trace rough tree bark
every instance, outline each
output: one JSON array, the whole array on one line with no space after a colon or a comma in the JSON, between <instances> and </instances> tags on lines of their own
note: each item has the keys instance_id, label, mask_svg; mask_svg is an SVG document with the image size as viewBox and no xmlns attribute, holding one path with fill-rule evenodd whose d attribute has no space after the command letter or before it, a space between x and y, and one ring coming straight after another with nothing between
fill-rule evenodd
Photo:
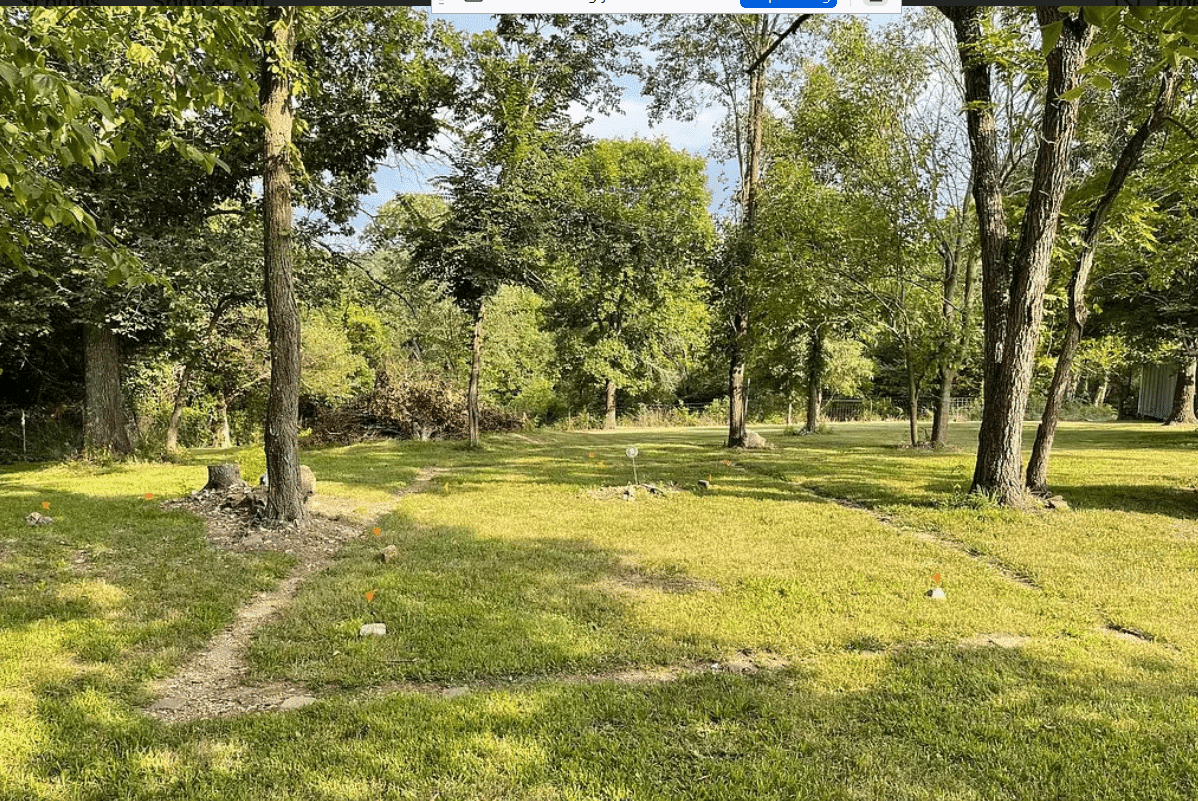
<instances>
[{"instance_id":1,"label":"rough tree bark","mask_svg":"<svg viewBox=\"0 0 1198 801\"><path fill-rule=\"evenodd\" d=\"M485 310L485 304L484 300L479 300L475 315L472 339L472 357L467 396L467 411L469 446L475 448L480 447L479 418L479 384L481 372L483 333Z\"/></svg>"},{"instance_id":2,"label":"rough tree bark","mask_svg":"<svg viewBox=\"0 0 1198 801\"><path fill-rule=\"evenodd\" d=\"M224 463L207 466L208 481L202 489L226 489L236 486L240 486L245 483L240 475L240 467L238 463Z\"/></svg>"},{"instance_id":3,"label":"rough tree bark","mask_svg":"<svg viewBox=\"0 0 1198 801\"><path fill-rule=\"evenodd\" d=\"M302 520L305 515L299 473L298 434L298 405L300 378L300 323L293 285L291 243L292 214L290 166L292 131L290 64L294 49L294 8L269 6L263 40L263 58L260 82L260 98L264 117L263 176L264 277L271 365L271 375L265 427L265 455L270 478L265 516L268 521L285 522Z\"/></svg>"},{"instance_id":4,"label":"rough tree bark","mask_svg":"<svg viewBox=\"0 0 1198 801\"><path fill-rule=\"evenodd\" d=\"M1173 407L1165 425L1191 425L1198 424L1198 418L1195 414L1195 384L1198 373L1198 358L1188 356L1178 373L1174 396Z\"/></svg>"},{"instance_id":5,"label":"rough tree bark","mask_svg":"<svg viewBox=\"0 0 1198 801\"><path fill-rule=\"evenodd\" d=\"M963 69L974 184L974 196L982 247L985 354L984 408L971 491L993 496L998 502L1009 505L1022 503L1025 493L1022 459L1022 430L1043 311L1043 297L1069 169L1069 154L1078 119L1078 102L1060 98L1077 85L1094 29L1080 14L1066 14L1053 7L1036 7L1040 27L1061 22L1061 35L1047 57L1046 97L1032 179L1018 244L1011 255L1006 246L1007 228L997 158L997 136L990 89L990 65L984 50L983 15L990 11L981 7L959 6L939 9L953 22Z\"/></svg>"},{"instance_id":6,"label":"rough tree bark","mask_svg":"<svg viewBox=\"0 0 1198 801\"><path fill-rule=\"evenodd\" d=\"M123 396L121 391L120 352L117 337L105 323L86 325L85 362L85 407L84 438L85 452L90 454L103 452L118 457L131 455L133 449L127 428Z\"/></svg>"},{"instance_id":7,"label":"rough tree bark","mask_svg":"<svg viewBox=\"0 0 1198 801\"><path fill-rule=\"evenodd\" d=\"M608 430L613 430L617 428L616 400L617 388L614 379L608 377L605 383L605 419L604 428Z\"/></svg>"},{"instance_id":8,"label":"rough tree bark","mask_svg":"<svg viewBox=\"0 0 1198 801\"><path fill-rule=\"evenodd\" d=\"M1056 364L1027 468L1026 485L1035 494L1050 494L1047 484L1048 468L1061 408L1071 383L1070 376L1089 312L1084 296L1104 221L1130 174L1137 166L1152 134L1163 126L1175 102L1181 75L1169 69L1162 78L1160 89L1151 111L1122 149L1112 170L1105 191L1087 219L1082 240L1068 287L1068 320L1066 334ZM1105 378L1101 390L1095 397L1094 405L1099 405L1105 397Z\"/></svg>"}]
</instances>

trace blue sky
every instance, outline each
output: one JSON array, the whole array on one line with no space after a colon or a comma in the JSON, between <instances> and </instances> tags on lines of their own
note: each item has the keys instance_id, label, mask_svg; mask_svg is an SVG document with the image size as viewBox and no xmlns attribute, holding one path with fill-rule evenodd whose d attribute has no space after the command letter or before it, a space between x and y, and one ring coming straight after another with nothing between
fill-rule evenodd
<instances>
[{"instance_id":1,"label":"blue sky","mask_svg":"<svg viewBox=\"0 0 1198 801\"><path fill-rule=\"evenodd\" d=\"M664 120L656 126L650 126L647 113L648 99L641 95L639 81L627 75L620 81L623 91L619 113L596 118L583 129L595 138L616 139L649 138L664 137L673 147L707 159L708 188L712 193L711 212L717 216L725 216L730 198L738 179L735 162L718 162L710 154L714 129L722 122L725 111L717 106L699 114L693 121ZM399 193L436 191L430 180L448 171L447 167L429 160L411 157L402 164L382 166L375 175L377 192L362 199L366 213L355 219L355 226L360 229L379 206ZM453 25L467 31L476 32L492 27L491 15L453 15ZM895 19L887 15L866 15L875 23ZM576 119L583 119L584 113L580 107L576 112Z\"/></svg>"}]
</instances>

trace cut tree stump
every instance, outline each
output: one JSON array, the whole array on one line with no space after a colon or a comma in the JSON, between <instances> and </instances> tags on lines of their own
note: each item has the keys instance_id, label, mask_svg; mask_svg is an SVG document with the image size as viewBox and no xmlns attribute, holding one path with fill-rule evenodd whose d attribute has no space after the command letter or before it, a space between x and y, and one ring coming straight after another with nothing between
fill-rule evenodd
<instances>
[{"instance_id":1,"label":"cut tree stump","mask_svg":"<svg viewBox=\"0 0 1198 801\"><path fill-rule=\"evenodd\" d=\"M220 490L244 485L240 472L240 466L236 463L225 463L207 466L208 476L208 481L203 490Z\"/></svg>"}]
</instances>

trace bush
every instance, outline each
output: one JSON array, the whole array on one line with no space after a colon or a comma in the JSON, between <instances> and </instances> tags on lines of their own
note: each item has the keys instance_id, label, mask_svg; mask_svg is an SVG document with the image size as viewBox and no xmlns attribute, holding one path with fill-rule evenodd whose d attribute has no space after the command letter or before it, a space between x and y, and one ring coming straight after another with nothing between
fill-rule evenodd
<instances>
[{"instance_id":1,"label":"bush","mask_svg":"<svg viewBox=\"0 0 1198 801\"><path fill-rule=\"evenodd\" d=\"M391 379L383 373L375 389L344 406L320 410L312 427L311 442L318 444L346 444L380 438L404 438L415 439L464 438L467 434L466 398L463 390L442 378L433 376ZM514 431L523 428L523 421L516 415L491 406L480 404L480 432Z\"/></svg>"}]
</instances>

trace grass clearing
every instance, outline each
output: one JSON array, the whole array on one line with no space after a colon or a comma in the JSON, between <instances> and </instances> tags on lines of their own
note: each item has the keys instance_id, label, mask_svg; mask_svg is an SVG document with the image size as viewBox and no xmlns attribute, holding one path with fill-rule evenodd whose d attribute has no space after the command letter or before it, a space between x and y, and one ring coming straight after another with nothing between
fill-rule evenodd
<instances>
[{"instance_id":1,"label":"grass clearing","mask_svg":"<svg viewBox=\"0 0 1198 801\"><path fill-rule=\"evenodd\" d=\"M168 726L142 715L148 681L167 674L231 620L235 608L288 570L285 556L214 552L196 519L162 511L143 494L170 497L203 484L202 462L232 457L253 479L258 452L196 453L193 464L0 469L0 597L0 799L296 798L607 799L632 798L1192 798L1198 795L1198 601L1194 433L1139 424L1062 425L1052 479L1076 510L1032 515L946 503L968 483L974 429L953 429L961 451L900 450L901 425L839 425L827 436L791 438L766 428L780 450L728 454L717 428L497 437L480 453L447 443L380 443L307 452L321 492L372 509L384 506L425 467L447 468L425 493L402 496L380 526L384 535L351 542L330 569L305 582L294 604L258 634L248 655L252 681L286 680L306 685L322 699L306 709ZM637 444L639 477L684 488L664 499L594 500L587 491L630 481L627 445ZM575 676L680 666L687 670L663 682L575 681ZM375 692L394 681L471 687L464 697ZM1038 589L1021 586L978 558L915 536L918 531L952 541L1036 581ZM788 666L747 676L709 668L748 655ZM1018 649L960 643L998 632L1030 638ZM20 520L45 500L56 524L29 528ZM357 639L360 623L386 621L388 637ZM1120 639L1101 630L1109 624L1145 633L1154 640ZM943 575L944 604L925 598L933 572ZM401 558L386 565L373 557L386 544L397 545ZM822 500L821 494L868 506L865 512Z\"/></svg>"}]
</instances>

